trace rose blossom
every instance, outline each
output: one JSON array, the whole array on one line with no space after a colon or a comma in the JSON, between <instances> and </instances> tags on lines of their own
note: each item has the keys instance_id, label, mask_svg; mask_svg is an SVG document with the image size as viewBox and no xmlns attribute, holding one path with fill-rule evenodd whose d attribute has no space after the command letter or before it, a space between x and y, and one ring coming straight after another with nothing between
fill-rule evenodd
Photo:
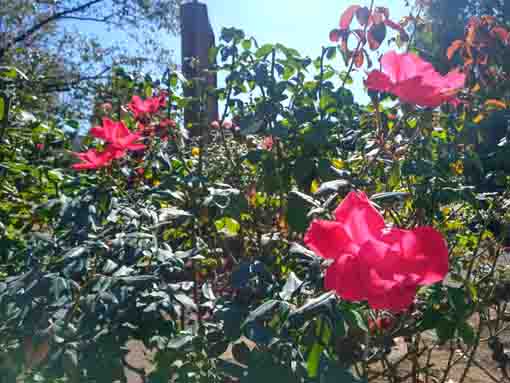
<instances>
[{"instance_id":1,"label":"rose blossom","mask_svg":"<svg viewBox=\"0 0 510 383\"><path fill-rule=\"evenodd\" d=\"M369 73L367 78L365 84L369 90L374 90L390 93L398 97L404 102L424 107L430 107L434 108L445 102L453 103L454 105L460 103L455 94L464 86L466 76L458 71L452 71L444 76L435 71L432 65L416 55L411 53L398 54L392 50L381 57L381 71L375 70Z\"/></svg>"},{"instance_id":2,"label":"rose blossom","mask_svg":"<svg viewBox=\"0 0 510 383\"><path fill-rule=\"evenodd\" d=\"M335 221L317 220L313 221L305 236L305 244L321 257L333 260L325 274L325 289L335 290L338 295L347 301L368 301L369 306L374 309L386 309L397 312L407 309L413 302L418 286L430 285L443 280L448 271L448 252L447 245L441 233L430 227L420 227L410 230L386 227L383 217L372 205L364 193L350 192L335 211Z\"/></svg>"}]
</instances>

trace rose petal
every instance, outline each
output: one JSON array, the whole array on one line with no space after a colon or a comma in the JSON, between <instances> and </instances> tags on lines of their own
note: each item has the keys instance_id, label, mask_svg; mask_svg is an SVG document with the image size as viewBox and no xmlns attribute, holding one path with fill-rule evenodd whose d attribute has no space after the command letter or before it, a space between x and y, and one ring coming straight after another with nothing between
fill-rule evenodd
<instances>
[{"instance_id":1,"label":"rose petal","mask_svg":"<svg viewBox=\"0 0 510 383\"><path fill-rule=\"evenodd\" d=\"M318 255L327 259L335 259L345 253L356 254L359 248L356 244L354 244L344 229L345 225L334 221L318 220L314 220L305 235L304 240L305 244Z\"/></svg>"},{"instance_id":2,"label":"rose petal","mask_svg":"<svg viewBox=\"0 0 510 383\"><path fill-rule=\"evenodd\" d=\"M354 243L360 246L368 240L372 238L377 238L385 226L384 219L376 209L372 205L366 196L363 192L350 192L346 198L341 203L335 211L335 215L336 221L342 224L345 232Z\"/></svg>"},{"instance_id":3,"label":"rose petal","mask_svg":"<svg viewBox=\"0 0 510 383\"><path fill-rule=\"evenodd\" d=\"M368 89L372 90L376 90L382 92L390 92L393 85L389 77L385 74L377 70L374 70L368 74L367 78L365 81L365 85Z\"/></svg>"},{"instance_id":4,"label":"rose petal","mask_svg":"<svg viewBox=\"0 0 510 383\"><path fill-rule=\"evenodd\" d=\"M342 298L349 301L361 301L366 300L366 289L360 283L360 268L356 256L348 255L338 257L335 261L326 271L324 285L327 290L333 290Z\"/></svg>"}]
</instances>

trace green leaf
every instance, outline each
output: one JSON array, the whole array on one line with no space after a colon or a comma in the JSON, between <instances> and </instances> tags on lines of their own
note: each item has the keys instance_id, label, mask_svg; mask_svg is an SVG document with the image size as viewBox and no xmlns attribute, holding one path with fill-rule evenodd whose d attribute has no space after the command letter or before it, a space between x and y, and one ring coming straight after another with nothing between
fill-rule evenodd
<instances>
[{"instance_id":1,"label":"green leaf","mask_svg":"<svg viewBox=\"0 0 510 383\"><path fill-rule=\"evenodd\" d=\"M309 218L307 217L308 209L303 202L303 198L302 198L296 193L290 193L288 199L288 206L287 219L289 226L292 230L297 232L302 233L306 230L309 223ZM305 196L310 200L314 201L312 198L307 196L302 193L298 194ZM310 202L315 206L316 206L314 202Z\"/></svg>"},{"instance_id":2,"label":"green leaf","mask_svg":"<svg viewBox=\"0 0 510 383\"><path fill-rule=\"evenodd\" d=\"M386 192L384 193L379 193L375 194L370 198L372 201L383 202L391 201L402 200L406 198L411 194L407 192Z\"/></svg>"},{"instance_id":3,"label":"green leaf","mask_svg":"<svg viewBox=\"0 0 510 383\"><path fill-rule=\"evenodd\" d=\"M252 41L250 39L246 39L244 40L243 40L241 44L244 49L246 50L250 50L252 45Z\"/></svg>"},{"instance_id":4,"label":"green leaf","mask_svg":"<svg viewBox=\"0 0 510 383\"><path fill-rule=\"evenodd\" d=\"M358 311L354 310L346 310L344 314L348 323L356 325L359 329L361 329L366 332L368 332L368 328L363 317Z\"/></svg>"},{"instance_id":5,"label":"green leaf","mask_svg":"<svg viewBox=\"0 0 510 383\"><path fill-rule=\"evenodd\" d=\"M171 339L167 345L168 348L177 350L182 348L187 345L191 343L193 339L193 336L189 335L182 335L183 336L181 336Z\"/></svg>"},{"instance_id":6,"label":"green leaf","mask_svg":"<svg viewBox=\"0 0 510 383\"><path fill-rule=\"evenodd\" d=\"M266 56L270 54L272 51L274 47L272 44L265 44L256 51L255 55L257 58L261 58Z\"/></svg>"},{"instance_id":7,"label":"green leaf","mask_svg":"<svg viewBox=\"0 0 510 383\"><path fill-rule=\"evenodd\" d=\"M148 85L146 85L144 91L145 97L148 98L152 97L153 91L152 86Z\"/></svg>"},{"instance_id":8,"label":"green leaf","mask_svg":"<svg viewBox=\"0 0 510 383\"><path fill-rule=\"evenodd\" d=\"M218 231L219 232L226 235L226 236L231 237L237 236L240 230L241 226L237 221L232 218L228 217L224 217L220 219L215 221L215 226Z\"/></svg>"},{"instance_id":9,"label":"green leaf","mask_svg":"<svg viewBox=\"0 0 510 383\"><path fill-rule=\"evenodd\" d=\"M50 170L48 173L48 179L53 182L59 182L63 181L64 177L64 176L61 171L57 170L53 169L55 170Z\"/></svg>"},{"instance_id":10,"label":"green leaf","mask_svg":"<svg viewBox=\"0 0 510 383\"><path fill-rule=\"evenodd\" d=\"M336 105L336 99L328 95L325 95L321 97L319 104L320 109L324 110L327 109L328 106L332 105Z\"/></svg>"},{"instance_id":11,"label":"green leaf","mask_svg":"<svg viewBox=\"0 0 510 383\"><path fill-rule=\"evenodd\" d=\"M331 60L332 58L333 60L336 56L337 51L336 47L328 47L326 53L326 57Z\"/></svg>"},{"instance_id":12,"label":"green leaf","mask_svg":"<svg viewBox=\"0 0 510 383\"><path fill-rule=\"evenodd\" d=\"M286 311L291 307L285 302L274 300L269 300L258 307L254 310L250 312L248 316L243 323L242 326L243 327L247 324L256 320L263 318L269 319L273 314L277 310L282 310Z\"/></svg>"},{"instance_id":13,"label":"green leaf","mask_svg":"<svg viewBox=\"0 0 510 383\"><path fill-rule=\"evenodd\" d=\"M350 185L350 181L341 179L337 180L322 183L319 188L316 192L315 194L322 194L328 192L336 192L343 188L347 187Z\"/></svg>"},{"instance_id":14,"label":"green leaf","mask_svg":"<svg viewBox=\"0 0 510 383\"><path fill-rule=\"evenodd\" d=\"M314 378L317 377L320 361L320 357L324 348L319 342L315 342L312 346L312 347L309 353L307 361L307 368L308 374L310 378Z\"/></svg>"},{"instance_id":15,"label":"green leaf","mask_svg":"<svg viewBox=\"0 0 510 383\"><path fill-rule=\"evenodd\" d=\"M0 121L3 121L5 113L5 101L3 97L1 97L0 100Z\"/></svg>"},{"instance_id":16,"label":"green leaf","mask_svg":"<svg viewBox=\"0 0 510 383\"><path fill-rule=\"evenodd\" d=\"M308 195L303 193L296 190L292 190L290 194L290 196L294 195L305 201L310 204L316 207L321 207L320 203L317 201L312 197Z\"/></svg>"},{"instance_id":17,"label":"green leaf","mask_svg":"<svg viewBox=\"0 0 510 383\"><path fill-rule=\"evenodd\" d=\"M329 344L331 337L331 330L328 323L321 319L317 319L316 324L315 334L317 337L317 341L313 344L307 359L307 369L309 377L313 378L317 377L319 369L321 356L324 346Z\"/></svg>"},{"instance_id":18,"label":"green leaf","mask_svg":"<svg viewBox=\"0 0 510 383\"><path fill-rule=\"evenodd\" d=\"M462 339L467 345L471 345L475 344L476 340L476 337L475 332L473 328L469 323L465 322L459 326L458 331L459 335Z\"/></svg>"}]
</instances>

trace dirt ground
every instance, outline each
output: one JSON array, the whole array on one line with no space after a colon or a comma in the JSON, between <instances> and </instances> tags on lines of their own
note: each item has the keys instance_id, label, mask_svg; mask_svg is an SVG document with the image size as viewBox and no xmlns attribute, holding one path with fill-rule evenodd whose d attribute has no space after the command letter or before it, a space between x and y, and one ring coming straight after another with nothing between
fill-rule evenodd
<instances>
[{"instance_id":1,"label":"dirt ground","mask_svg":"<svg viewBox=\"0 0 510 383\"><path fill-rule=\"evenodd\" d=\"M481 335L482 341L478 348L464 383L501 383L505 382L500 369L492 357L492 351L488 345L487 339L490 334L487 328ZM134 367L134 370L125 369L128 383L146 383L135 370L149 372L154 368L151 362L153 353L140 342L132 341L127 345L130 350L126 360L130 366ZM450 343L443 346L436 346L429 362L430 370L429 381L424 379L414 383L440 383L443 377L443 373L448 364L450 356ZM455 350L453 360L460 360L451 370L449 377L444 383L455 383L459 382L464 372L468 357L463 355L461 350ZM407 353L407 346L403 339L397 337L393 350L388 356L389 362L394 363ZM411 363L406 361L398 365L398 376L405 376L411 372ZM221 358L227 363L231 363L241 366L234 358L229 347ZM422 339L425 344L433 344L435 340L434 332L430 331L422 334ZM504 344L510 346L510 328L498 334ZM376 363L371 369L371 373L376 374L382 370L380 363ZM427 366L427 354L425 354L419 358L420 366ZM246 343L251 350L256 345L248 339L244 338L240 340ZM388 382L388 379L382 377L372 381L378 383ZM474 327L478 326L478 318L474 318L469 321ZM409 378L406 382L412 382Z\"/></svg>"},{"instance_id":2,"label":"dirt ground","mask_svg":"<svg viewBox=\"0 0 510 383\"><path fill-rule=\"evenodd\" d=\"M493 382L498 383L504 381L500 371L496 363L492 358L492 353L486 342L482 342L480 345L464 383L480 383ZM151 358L152 354L144 346L141 342L133 341L129 343L130 352L127 358L127 362L137 369L142 369L148 372L152 370ZM442 372L446 368L450 354L450 346L447 344L434 350L430 363L431 378L429 378L429 383L440 382L432 377L442 378ZM449 379L444 383L457 383L460 379L463 373L466 363L466 358L452 368ZM397 339L396 346L389 356L389 361L394 362L400 358L406 351L405 343L401 340ZM142 383L144 382L140 375L134 371L126 369L126 375L128 378L128 383ZM405 362L400 365L398 370L400 376L404 376L411 371L411 366L409 362ZM223 356L226 362L237 364L229 350ZM432 333L424 333L423 338L425 342L432 342L434 337ZM510 329L501 335L504 339L510 339ZM421 365L426 365L426 355L420 358ZM454 353L454 361L462 356L461 352ZM377 378L376 382L388 382L383 378ZM372 371L375 373L379 372L377 365Z\"/></svg>"}]
</instances>

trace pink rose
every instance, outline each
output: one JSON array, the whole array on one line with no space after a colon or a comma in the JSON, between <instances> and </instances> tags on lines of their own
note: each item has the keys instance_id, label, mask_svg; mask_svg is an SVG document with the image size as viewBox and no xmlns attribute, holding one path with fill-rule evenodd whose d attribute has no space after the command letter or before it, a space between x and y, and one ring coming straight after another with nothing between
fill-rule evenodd
<instances>
[{"instance_id":1,"label":"pink rose","mask_svg":"<svg viewBox=\"0 0 510 383\"><path fill-rule=\"evenodd\" d=\"M335 211L336 221L314 220L305 235L305 244L321 257L333 260L332 265L327 269L325 277L325 289L335 290L338 295L347 301L368 301L369 306L374 309L386 309L395 312L406 310L413 302L418 286L429 285L442 281L448 272L448 252L447 245L441 233L430 227L421 227L411 230L386 227L382 216L372 205L364 193L350 192Z\"/></svg>"},{"instance_id":2,"label":"pink rose","mask_svg":"<svg viewBox=\"0 0 510 383\"><path fill-rule=\"evenodd\" d=\"M414 54L409 53L399 54L391 50L381 58L381 63L382 71L375 70L369 73L365 83L368 89L391 93L398 97L404 102L425 107L436 107L447 101L454 104L458 104L458 100L456 96L457 92L464 86L466 76L458 71L451 71L447 75L443 76L436 72L432 65Z\"/></svg>"}]
</instances>

